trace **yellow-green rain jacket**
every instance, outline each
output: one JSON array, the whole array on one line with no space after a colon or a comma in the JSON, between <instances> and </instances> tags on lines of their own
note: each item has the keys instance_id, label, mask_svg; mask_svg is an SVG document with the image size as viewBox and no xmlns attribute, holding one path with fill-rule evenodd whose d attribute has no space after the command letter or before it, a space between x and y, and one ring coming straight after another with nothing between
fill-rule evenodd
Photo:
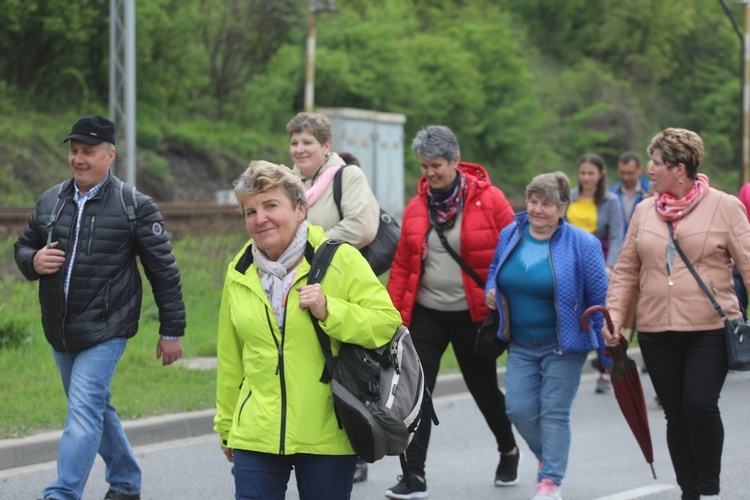
<instances>
[{"instance_id":1,"label":"yellow-green rain jacket","mask_svg":"<svg viewBox=\"0 0 750 500\"><path fill-rule=\"evenodd\" d=\"M320 382L325 360L308 312L300 309L297 287L306 284L310 266L305 258L299 266L296 277L287 297L284 330L277 325L271 306L262 288L255 264L251 264L244 272L237 271L237 264L249 249L249 242L228 266L220 310L217 347L217 414L214 419L214 430L220 434L223 444L230 448L284 455L299 453L327 455L355 454L345 433L338 427L330 385ZM341 341L373 348L387 344L401 322L400 315L393 305L388 294L357 249L349 245L340 245L321 283L327 300L328 317L320 326L331 338L333 354L337 354ZM321 227L309 225L308 242L316 249L326 239Z\"/></svg>"}]
</instances>

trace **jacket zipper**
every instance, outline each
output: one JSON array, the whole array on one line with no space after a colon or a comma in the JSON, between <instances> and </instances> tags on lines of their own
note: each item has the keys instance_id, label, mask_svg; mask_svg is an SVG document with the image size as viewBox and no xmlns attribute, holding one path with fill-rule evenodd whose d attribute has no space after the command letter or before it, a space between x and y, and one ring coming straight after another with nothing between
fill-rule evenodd
<instances>
[{"instance_id":1,"label":"jacket zipper","mask_svg":"<svg viewBox=\"0 0 750 500\"><path fill-rule=\"evenodd\" d=\"M65 293L65 282L68 270L72 263L67 258L60 270L62 279L60 286L60 292L62 296L61 307L60 336L63 348L65 352L68 352L65 333L67 316L68 294ZM75 224L71 224L68 235L68 242L73 241L75 234ZM78 212L80 208L76 203L74 208L73 220L77 220ZM71 281L75 278L71 275Z\"/></svg>"},{"instance_id":2,"label":"jacket zipper","mask_svg":"<svg viewBox=\"0 0 750 500\"><path fill-rule=\"evenodd\" d=\"M552 257L551 248L552 237L549 238L548 245L548 257L550 265L552 272L553 282L554 300L554 304L556 315L556 335L558 342L559 349L553 352L562 355L562 343L560 333L560 313L558 304L557 287L557 281L556 277L555 268Z\"/></svg>"},{"instance_id":3,"label":"jacket zipper","mask_svg":"<svg viewBox=\"0 0 750 500\"><path fill-rule=\"evenodd\" d=\"M92 216L91 219L89 236L87 248L87 255L91 255L91 249L93 241L94 230L95 226L95 216Z\"/></svg>"},{"instance_id":4,"label":"jacket zipper","mask_svg":"<svg viewBox=\"0 0 750 500\"><path fill-rule=\"evenodd\" d=\"M280 434L279 451L279 455L285 455L285 439L287 410L287 395L285 385L284 359L283 355L284 333L284 328L280 326L281 336L281 342L273 333L273 324L267 306L265 310L266 313L267 323L277 349L277 365L275 373L279 378L281 398ZM286 314L286 303L285 305L285 316Z\"/></svg>"}]
</instances>

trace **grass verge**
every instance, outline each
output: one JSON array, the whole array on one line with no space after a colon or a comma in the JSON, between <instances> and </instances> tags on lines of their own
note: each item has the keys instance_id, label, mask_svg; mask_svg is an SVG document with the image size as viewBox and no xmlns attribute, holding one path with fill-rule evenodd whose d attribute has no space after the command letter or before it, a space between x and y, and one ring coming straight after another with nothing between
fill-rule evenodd
<instances>
[{"instance_id":1,"label":"grass verge","mask_svg":"<svg viewBox=\"0 0 750 500\"><path fill-rule=\"evenodd\" d=\"M3 274L0 278L0 313L28 326L30 334L19 346L0 350L0 433L0 439L26 436L35 432L63 428L65 420L66 401L51 351L42 331L37 293L38 283L26 281L15 266L13 255L14 238L9 238L1 244L0 264ZM131 339L116 372L112 385L112 401L123 420L175 412L199 410L213 407L215 398L215 370L190 370L179 366L162 367L155 354L158 331L158 316L148 283L144 278L144 297L139 333ZM174 252L181 270L188 325L183 341L184 357L214 356L216 352L215 333L226 265L247 239L246 232L201 238L188 238L174 242ZM458 367L450 345L441 362L441 373L457 372Z\"/></svg>"}]
</instances>

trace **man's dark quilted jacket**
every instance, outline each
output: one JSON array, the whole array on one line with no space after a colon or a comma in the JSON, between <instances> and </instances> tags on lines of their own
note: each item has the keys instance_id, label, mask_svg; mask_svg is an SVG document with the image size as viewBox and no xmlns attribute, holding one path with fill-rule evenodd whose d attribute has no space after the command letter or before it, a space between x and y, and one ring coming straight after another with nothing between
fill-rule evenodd
<instances>
[{"instance_id":1,"label":"man's dark quilted jacket","mask_svg":"<svg viewBox=\"0 0 750 500\"><path fill-rule=\"evenodd\" d=\"M28 280L40 280L39 293L44 331L47 339L55 350L72 352L82 350L116 337L130 338L137 332L141 306L142 288L136 257L137 252L152 287L159 314L161 335L182 337L185 327L185 310L182 296L180 275L164 225L162 217L151 198L136 191L136 205L137 225L134 239L120 196L120 180L111 175L93 198L85 203L67 301L64 292L65 276L70 265L78 207L74 200L74 189L72 179L50 189L39 199L26 227L15 244L15 259L21 271ZM33 270L33 255L47 243L47 224L58 197L67 199L53 230L52 241L59 241L58 249L65 251L66 259L62 268L54 274L41 276Z\"/></svg>"}]
</instances>

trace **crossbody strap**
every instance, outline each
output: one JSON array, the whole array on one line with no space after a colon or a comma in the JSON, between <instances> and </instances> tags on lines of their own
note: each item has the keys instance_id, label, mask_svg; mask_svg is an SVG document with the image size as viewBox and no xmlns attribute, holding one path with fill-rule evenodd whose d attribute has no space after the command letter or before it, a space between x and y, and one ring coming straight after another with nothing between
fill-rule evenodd
<instances>
[{"instance_id":1,"label":"crossbody strap","mask_svg":"<svg viewBox=\"0 0 750 500\"><path fill-rule=\"evenodd\" d=\"M682 250L678 242L674 237L674 229L671 221L667 221L671 240L677 252L678 252L686 266L692 274L705 294L706 294L711 301L715 310L720 317L724 319L728 319L722 308L698 274Z\"/></svg>"},{"instance_id":2,"label":"crossbody strap","mask_svg":"<svg viewBox=\"0 0 750 500\"><path fill-rule=\"evenodd\" d=\"M480 288L485 289L485 282L478 275L458 254L449 244L443 232L435 226L433 226L439 237L442 244L451 256L460 266L477 284Z\"/></svg>"}]
</instances>

